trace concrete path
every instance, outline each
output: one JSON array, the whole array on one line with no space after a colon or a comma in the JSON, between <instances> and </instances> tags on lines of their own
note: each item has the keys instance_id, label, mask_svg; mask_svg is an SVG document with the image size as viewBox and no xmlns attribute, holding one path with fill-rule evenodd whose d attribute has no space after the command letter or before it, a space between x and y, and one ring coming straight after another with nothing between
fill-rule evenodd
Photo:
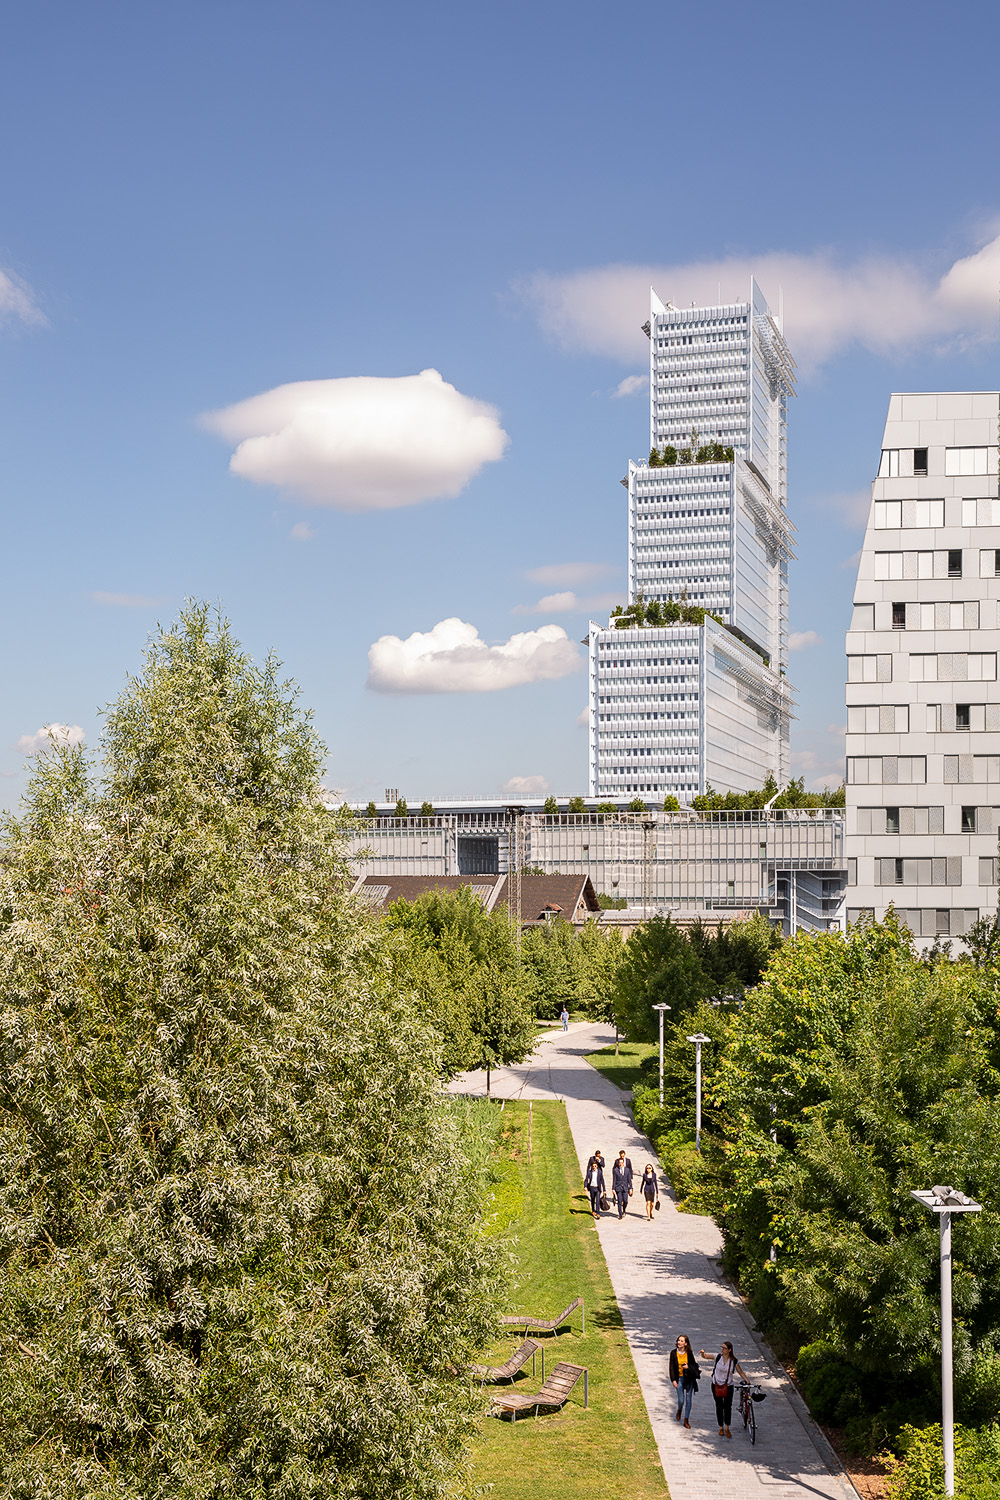
<instances>
[{"instance_id":1,"label":"concrete path","mask_svg":"<svg viewBox=\"0 0 1000 1500\"><path fill-rule=\"evenodd\" d=\"M721 1278L715 1262L722 1249L720 1233L711 1218L678 1212L650 1143L636 1129L619 1090L583 1060L586 1054L614 1042L607 1027L576 1024L542 1039L533 1055L521 1066L492 1072L490 1092L499 1097L563 1100L582 1171L594 1149L603 1151L610 1197L610 1162L624 1146L638 1175L648 1159L656 1164L661 1184L661 1209L649 1223L637 1189L629 1212L621 1221L614 1210L602 1216L597 1228L661 1458L672 1500L803 1500L857 1500L857 1494L784 1371L752 1332L753 1324L740 1299ZM723 1339L730 1340L747 1375L767 1391L767 1399L756 1406L759 1422L757 1444L752 1447L735 1410L731 1441L718 1437L710 1385L711 1361L702 1361L703 1377L693 1404L690 1431L675 1422L676 1403L667 1373L667 1358L680 1332L688 1335L694 1348L717 1352ZM454 1092L485 1094L485 1074L479 1071L454 1080Z\"/></svg>"}]
</instances>

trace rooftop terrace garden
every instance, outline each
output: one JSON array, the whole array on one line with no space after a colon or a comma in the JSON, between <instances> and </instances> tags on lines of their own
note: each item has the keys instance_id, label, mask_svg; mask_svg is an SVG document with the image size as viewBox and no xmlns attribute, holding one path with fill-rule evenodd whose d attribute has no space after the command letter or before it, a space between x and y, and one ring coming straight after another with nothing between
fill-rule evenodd
<instances>
[{"instance_id":1,"label":"rooftop terrace garden","mask_svg":"<svg viewBox=\"0 0 1000 1500\"><path fill-rule=\"evenodd\" d=\"M702 625L707 615L720 624L724 623L719 617L701 607L688 603L684 595L676 601L671 597L666 601L646 600L640 592L635 602L625 606L616 606L611 612L610 619L616 629L647 627L655 628L683 624Z\"/></svg>"},{"instance_id":2,"label":"rooftop terrace garden","mask_svg":"<svg viewBox=\"0 0 1000 1500\"><path fill-rule=\"evenodd\" d=\"M648 463L650 467L657 467L689 464L734 463L735 453L733 446L725 446L717 442L695 446L690 446L679 449L668 443L662 450L651 447Z\"/></svg>"}]
</instances>

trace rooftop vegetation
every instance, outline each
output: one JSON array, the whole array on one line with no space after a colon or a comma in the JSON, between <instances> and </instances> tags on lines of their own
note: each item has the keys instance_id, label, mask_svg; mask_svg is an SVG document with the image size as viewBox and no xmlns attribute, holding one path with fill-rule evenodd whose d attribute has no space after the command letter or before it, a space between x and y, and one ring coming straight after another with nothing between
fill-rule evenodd
<instances>
[{"instance_id":1,"label":"rooftop vegetation","mask_svg":"<svg viewBox=\"0 0 1000 1500\"><path fill-rule=\"evenodd\" d=\"M667 601L649 600L639 593L636 601L626 606L616 606L611 612L611 619L616 629L643 627L663 627L678 624L702 625L706 615L723 625L719 617L701 607L688 603L683 593L679 601L669 597Z\"/></svg>"},{"instance_id":2,"label":"rooftop vegetation","mask_svg":"<svg viewBox=\"0 0 1000 1500\"><path fill-rule=\"evenodd\" d=\"M650 467L658 467L691 464L726 463L734 462L735 454L733 447L715 442L694 447L689 446L679 449L668 443L661 451L654 446L651 448L648 462Z\"/></svg>"},{"instance_id":3,"label":"rooftop vegetation","mask_svg":"<svg viewBox=\"0 0 1000 1500\"><path fill-rule=\"evenodd\" d=\"M717 791L708 786L705 794L695 797L691 803L692 809L701 812L726 811L746 811L762 809L772 800L775 808L799 808L808 809L845 807L845 785L817 793L806 792L802 778L791 780L786 787L780 790L773 774L769 774L762 788L744 793Z\"/></svg>"}]
</instances>

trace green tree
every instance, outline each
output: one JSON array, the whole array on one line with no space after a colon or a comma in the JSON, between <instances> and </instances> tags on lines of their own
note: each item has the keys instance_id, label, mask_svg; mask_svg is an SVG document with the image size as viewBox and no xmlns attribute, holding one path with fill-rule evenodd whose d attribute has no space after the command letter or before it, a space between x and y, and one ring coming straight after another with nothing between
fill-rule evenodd
<instances>
[{"instance_id":1,"label":"green tree","mask_svg":"<svg viewBox=\"0 0 1000 1500\"><path fill-rule=\"evenodd\" d=\"M569 799L567 807L567 811L572 814L584 814L586 810L585 802L582 796L574 796Z\"/></svg>"},{"instance_id":2,"label":"green tree","mask_svg":"<svg viewBox=\"0 0 1000 1500\"><path fill-rule=\"evenodd\" d=\"M664 797L662 809L665 812L678 812L681 810L679 801L676 796L671 793Z\"/></svg>"},{"instance_id":3,"label":"green tree","mask_svg":"<svg viewBox=\"0 0 1000 1500\"><path fill-rule=\"evenodd\" d=\"M646 805L642 798L636 796L629 802L628 811L635 813L642 813L646 812Z\"/></svg>"},{"instance_id":4,"label":"green tree","mask_svg":"<svg viewBox=\"0 0 1000 1500\"><path fill-rule=\"evenodd\" d=\"M144 669L108 713L100 782L77 748L40 760L20 819L6 822L0 878L0 1034L3 1050L0 1133L0 1485L5 1496L75 1500L307 1500L450 1494L462 1466L473 1402L449 1375L491 1331L497 1269L468 1209L477 1196L438 1096L436 1042L392 989L378 928L346 895L338 825L321 800L322 749L273 662L256 669L221 623L196 604L148 647Z\"/></svg>"},{"instance_id":5,"label":"green tree","mask_svg":"<svg viewBox=\"0 0 1000 1500\"><path fill-rule=\"evenodd\" d=\"M708 993L707 978L685 932L668 917L656 916L640 926L628 939L616 976L614 1005L619 1027L631 1040L652 1041L658 1036L658 1017L652 1006L662 1002L671 1007L671 1021L692 1010Z\"/></svg>"},{"instance_id":6,"label":"green tree","mask_svg":"<svg viewBox=\"0 0 1000 1500\"><path fill-rule=\"evenodd\" d=\"M546 797L543 806L543 811L545 815L552 816L558 815L559 811L558 803L555 796L550 795Z\"/></svg>"},{"instance_id":7,"label":"green tree","mask_svg":"<svg viewBox=\"0 0 1000 1500\"><path fill-rule=\"evenodd\" d=\"M558 919L526 930L522 938L521 957L525 995L538 1019L553 1019L560 1014L563 1004L568 1008L577 1006L580 998L582 972L578 938L571 925L565 920Z\"/></svg>"},{"instance_id":8,"label":"green tree","mask_svg":"<svg viewBox=\"0 0 1000 1500\"><path fill-rule=\"evenodd\" d=\"M452 891L429 891L413 902L400 900L391 904L385 921L399 936L399 982L414 985L422 1012L442 1037L442 1068L449 1076L473 1068L486 1068L488 1076L493 1067L520 1062L531 1049L535 1033L531 1006L513 934L504 912L487 912L468 886Z\"/></svg>"},{"instance_id":9,"label":"green tree","mask_svg":"<svg viewBox=\"0 0 1000 1500\"><path fill-rule=\"evenodd\" d=\"M409 816L406 798L398 797L395 807L394 815L397 819L404 820Z\"/></svg>"},{"instance_id":10,"label":"green tree","mask_svg":"<svg viewBox=\"0 0 1000 1500\"><path fill-rule=\"evenodd\" d=\"M378 815L378 810L374 801L370 800L367 805L366 810L366 816L370 819L375 819Z\"/></svg>"},{"instance_id":11,"label":"green tree","mask_svg":"<svg viewBox=\"0 0 1000 1500\"><path fill-rule=\"evenodd\" d=\"M989 1205L1000 1162L995 1123L999 1082L994 1067L996 1001L972 964L922 963L913 952L908 932L891 916L881 924L861 924L846 934L800 935L776 953L761 985L749 994L732 1031L714 1091L729 1120L727 1237L745 1289L781 1309L803 1339L828 1339L865 1372L930 1375L934 1366L938 1311L936 1228L909 1195L913 1186L952 1182L988 1205L975 1224L955 1225L956 1356L961 1367L974 1340L1000 1325L1000 1306L993 1290L1000 1265L1000 1215ZM777 1245L777 1261L769 1262L769 1244Z\"/></svg>"},{"instance_id":12,"label":"green tree","mask_svg":"<svg viewBox=\"0 0 1000 1500\"><path fill-rule=\"evenodd\" d=\"M418 816L422 818L433 818L436 814L432 803L424 799L421 805Z\"/></svg>"},{"instance_id":13,"label":"green tree","mask_svg":"<svg viewBox=\"0 0 1000 1500\"><path fill-rule=\"evenodd\" d=\"M609 801L605 801L598 804L595 810L598 818L603 819L612 817L616 815L618 810L617 805L613 802Z\"/></svg>"}]
</instances>

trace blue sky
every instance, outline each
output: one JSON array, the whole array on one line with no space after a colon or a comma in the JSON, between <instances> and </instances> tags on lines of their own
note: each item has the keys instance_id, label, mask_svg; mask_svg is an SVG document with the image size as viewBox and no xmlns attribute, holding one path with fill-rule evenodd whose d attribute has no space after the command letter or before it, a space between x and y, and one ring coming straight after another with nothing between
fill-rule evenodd
<instances>
[{"instance_id":1,"label":"blue sky","mask_svg":"<svg viewBox=\"0 0 1000 1500\"><path fill-rule=\"evenodd\" d=\"M330 751L328 782L353 797L493 795L516 777L564 794L586 789L585 664L586 601L625 596L625 462L649 449L645 393L614 394L644 367L644 286L681 303L722 281L726 296L742 291L751 268L774 303L783 287L786 333L802 373L790 427L790 512L800 535L792 583L792 630L820 638L791 657L799 704L792 750L809 783L836 775L842 754L843 641L866 497L891 389L998 388L1000 219L994 65L1000 29L994 5L862 4L497 4L109 3L8 7L0 56L0 481L3 485L5 690L0 698L0 799L16 804L36 731L54 721L97 739L101 708L137 666L146 634L190 596L219 600L255 656L273 648L299 683ZM341 422L351 439L330 449L322 423Z\"/></svg>"}]
</instances>

